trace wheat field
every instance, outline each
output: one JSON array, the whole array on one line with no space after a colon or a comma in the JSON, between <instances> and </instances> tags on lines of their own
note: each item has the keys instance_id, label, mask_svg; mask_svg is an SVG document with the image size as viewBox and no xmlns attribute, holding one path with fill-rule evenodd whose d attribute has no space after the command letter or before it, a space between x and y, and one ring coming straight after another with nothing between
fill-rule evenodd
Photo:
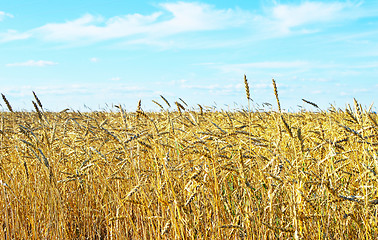
<instances>
[{"instance_id":1,"label":"wheat field","mask_svg":"<svg viewBox=\"0 0 378 240\"><path fill-rule=\"evenodd\" d=\"M139 101L137 112L128 112L120 106L111 111L80 112L67 109L60 112L47 112L34 92L34 111L15 112L3 94L3 99L8 110L0 113L0 239L378 239L377 221L378 125L377 115L354 100L354 105L341 109L320 110L316 104L304 99L304 104L317 111L282 112L275 80L273 84L277 102L274 106L265 103L267 110L261 112L251 100L248 82L245 78L248 108L230 111L209 109L203 106L190 107L181 99L173 103L162 97L154 101L162 110L154 112L144 112Z\"/></svg>"}]
</instances>

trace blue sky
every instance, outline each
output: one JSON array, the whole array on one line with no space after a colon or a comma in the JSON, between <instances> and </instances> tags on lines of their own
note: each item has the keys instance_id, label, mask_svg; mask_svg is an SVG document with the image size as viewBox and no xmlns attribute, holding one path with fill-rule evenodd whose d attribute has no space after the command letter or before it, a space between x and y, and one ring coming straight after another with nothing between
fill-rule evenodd
<instances>
[{"instance_id":1,"label":"blue sky","mask_svg":"<svg viewBox=\"0 0 378 240\"><path fill-rule=\"evenodd\" d=\"M251 97L255 103L275 102L270 79L276 79L282 107L291 110L298 110L298 105L303 105L302 98L315 102L325 110L332 104L344 109L346 103L353 103L354 97L365 106L377 101L378 79L378 1L275 1L271 0L249 1L127 1L123 0L101 1L58 1L36 0L24 1L0 1L0 92L5 94L15 110L32 109L33 91L37 93L46 109L58 111L68 107L77 110L86 110L86 106L94 110L102 109L113 104L121 104L129 111L135 110L138 100L142 100L144 110L157 109L151 100L161 100L159 95L163 95L172 103L182 97L191 107L200 104L224 109L247 106L242 75L247 74L251 91Z\"/></svg>"}]
</instances>

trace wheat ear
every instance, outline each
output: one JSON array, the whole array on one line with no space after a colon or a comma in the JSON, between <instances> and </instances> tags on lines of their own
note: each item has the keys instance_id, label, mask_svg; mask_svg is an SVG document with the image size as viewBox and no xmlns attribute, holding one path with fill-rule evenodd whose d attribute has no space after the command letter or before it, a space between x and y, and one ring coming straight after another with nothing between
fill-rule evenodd
<instances>
[{"instance_id":1,"label":"wheat ear","mask_svg":"<svg viewBox=\"0 0 378 240\"><path fill-rule=\"evenodd\" d=\"M43 109L42 104L37 96L34 91L32 91L35 98L39 107L41 108L42 111Z\"/></svg>"},{"instance_id":2,"label":"wheat ear","mask_svg":"<svg viewBox=\"0 0 378 240\"><path fill-rule=\"evenodd\" d=\"M274 88L274 92L277 102L279 112L281 113L281 108L279 99L278 94L276 83L274 79L272 79L273 86Z\"/></svg>"},{"instance_id":3,"label":"wheat ear","mask_svg":"<svg viewBox=\"0 0 378 240\"><path fill-rule=\"evenodd\" d=\"M169 107L171 107L170 103L168 101L164 96L160 95L160 96L168 106Z\"/></svg>"},{"instance_id":4,"label":"wheat ear","mask_svg":"<svg viewBox=\"0 0 378 240\"><path fill-rule=\"evenodd\" d=\"M305 99L302 99L303 102L304 100L304 102L313 106L317 108L319 108L318 105L312 102Z\"/></svg>"},{"instance_id":5,"label":"wheat ear","mask_svg":"<svg viewBox=\"0 0 378 240\"><path fill-rule=\"evenodd\" d=\"M246 95L247 99L250 100L250 91L248 81L246 75L244 75L244 80Z\"/></svg>"},{"instance_id":6,"label":"wheat ear","mask_svg":"<svg viewBox=\"0 0 378 240\"><path fill-rule=\"evenodd\" d=\"M10 112L13 112L13 110L9 102L6 98L5 95L1 94L4 101L7 107Z\"/></svg>"}]
</instances>

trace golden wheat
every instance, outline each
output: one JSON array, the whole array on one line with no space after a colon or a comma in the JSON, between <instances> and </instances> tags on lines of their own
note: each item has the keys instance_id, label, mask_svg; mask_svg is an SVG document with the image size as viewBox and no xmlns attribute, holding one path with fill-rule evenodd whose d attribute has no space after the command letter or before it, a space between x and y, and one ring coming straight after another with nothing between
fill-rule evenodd
<instances>
[{"instance_id":1,"label":"golden wheat","mask_svg":"<svg viewBox=\"0 0 378 240\"><path fill-rule=\"evenodd\" d=\"M5 96L6 95L1 94L4 102L5 102L5 103L7 107L10 112L13 112L13 110L9 102Z\"/></svg>"},{"instance_id":2,"label":"golden wheat","mask_svg":"<svg viewBox=\"0 0 378 240\"><path fill-rule=\"evenodd\" d=\"M136 112L126 112L119 105L116 112L80 112L67 109L60 112L48 112L39 104L35 93L34 112L15 112L8 106L9 112L0 112L0 239L296 239L378 239L377 219L378 127L375 113L364 110L356 99L354 113L349 105L346 111L334 109L316 112L282 113L274 79L273 86L279 112L223 111L208 110L200 105L197 111L191 110L183 100L176 101L177 111L143 112L140 100ZM170 108L169 102L160 96Z\"/></svg>"},{"instance_id":3,"label":"golden wheat","mask_svg":"<svg viewBox=\"0 0 378 240\"><path fill-rule=\"evenodd\" d=\"M244 81L246 94L247 100L250 100L250 91L248 81L246 75L244 75Z\"/></svg>"},{"instance_id":4,"label":"golden wheat","mask_svg":"<svg viewBox=\"0 0 378 240\"><path fill-rule=\"evenodd\" d=\"M279 99L278 94L276 83L274 79L272 79L272 82L274 90L274 94L276 98L278 109L279 112L281 112L281 107Z\"/></svg>"}]
</instances>

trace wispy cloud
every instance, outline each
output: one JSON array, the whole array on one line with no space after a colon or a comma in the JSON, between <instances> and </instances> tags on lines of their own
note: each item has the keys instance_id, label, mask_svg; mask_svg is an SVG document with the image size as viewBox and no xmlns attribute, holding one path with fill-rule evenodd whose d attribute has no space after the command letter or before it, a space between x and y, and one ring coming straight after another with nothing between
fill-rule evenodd
<instances>
[{"instance_id":1,"label":"wispy cloud","mask_svg":"<svg viewBox=\"0 0 378 240\"><path fill-rule=\"evenodd\" d=\"M58 95L71 96L80 94L91 95L101 95L114 93L135 92L139 91L143 92L148 90L138 86L132 86L121 84L113 84L109 85L101 84L82 84L63 84L53 85L33 86L29 85L15 86L4 86L2 92L8 95L20 97L27 96L32 96L32 91L34 91L39 95L54 95L52 96Z\"/></svg>"},{"instance_id":2,"label":"wispy cloud","mask_svg":"<svg viewBox=\"0 0 378 240\"><path fill-rule=\"evenodd\" d=\"M57 65L58 63L51 61L46 61L40 60L36 61L34 60L30 60L25 62L11 63L5 65L8 67L41 67L48 66Z\"/></svg>"},{"instance_id":3,"label":"wispy cloud","mask_svg":"<svg viewBox=\"0 0 378 240\"><path fill-rule=\"evenodd\" d=\"M263 69L267 70L271 70L280 69L281 71L284 69L303 69L311 66L312 64L306 61L266 61L262 62L254 62L244 63L228 64L224 64L218 63L206 64L204 65L210 68L218 69L222 71L222 72L231 73L229 72L236 73L240 75L241 75L249 71L259 70Z\"/></svg>"},{"instance_id":4,"label":"wispy cloud","mask_svg":"<svg viewBox=\"0 0 378 240\"><path fill-rule=\"evenodd\" d=\"M30 38L32 35L32 34L27 32L23 33L21 33L15 30L8 30L8 31L1 33L0 34L0 43L5 42L9 42L17 40L21 40Z\"/></svg>"},{"instance_id":5,"label":"wispy cloud","mask_svg":"<svg viewBox=\"0 0 378 240\"><path fill-rule=\"evenodd\" d=\"M93 57L89 59L90 61L95 63L99 61L99 59L95 57Z\"/></svg>"},{"instance_id":6,"label":"wispy cloud","mask_svg":"<svg viewBox=\"0 0 378 240\"><path fill-rule=\"evenodd\" d=\"M249 12L238 9L216 9L215 6L197 2L177 2L175 3L163 3L159 5L160 10L146 15L138 14L138 13L112 17L107 19L101 16L95 16L91 14L86 14L79 18L61 23L48 23L42 26L20 33L15 30L11 30L5 33L0 33L0 42L7 42L20 39L35 38L49 42L64 43L80 43L89 44L95 42L117 39L122 41L126 44L149 45L159 46L166 48L173 45L167 37L185 33L226 29L245 25L251 20L252 16Z\"/></svg>"},{"instance_id":7,"label":"wispy cloud","mask_svg":"<svg viewBox=\"0 0 378 240\"><path fill-rule=\"evenodd\" d=\"M122 79L119 77L114 77L109 80L113 81L120 81Z\"/></svg>"},{"instance_id":8,"label":"wispy cloud","mask_svg":"<svg viewBox=\"0 0 378 240\"><path fill-rule=\"evenodd\" d=\"M224 42L230 45L235 45L239 42L251 41L251 39L280 37L290 34L307 34L319 31L335 22L339 22L349 19L356 19L372 14L361 3L304 1L296 4L275 4L267 8L261 13L238 9L239 8L220 9L208 4L196 2L184 2L162 3L157 6L161 9L150 14L143 14L135 13L105 18L99 15L86 14L79 18L63 22L47 23L39 27L23 32L12 30L0 34L0 42L6 42L23 39L34 38L49 42L68 44L90 44L96 42L111 40L117 40L128 45L149 45L167 48L178 45L201 47L203 43L197 45L193 41L187 42L173 37L182 34L196 32L235 29L241 28L247 30L244 38L208 39L207 41L216 46L222 47Z\"/></svg>"},{"instance_id":9,"label":"wispy cloud","mask_svg":"<svg viewBox=\"0 0 378 240\"><path fill-rule=\"evenodd\" d=\"M155 82L153 83L159 86L182 86L188 81L185 79L181 79L177 80L173 80L165 82L162 82L160 81Z\"/></svg>"},{"instance_id":10,"label":"wispy cloud","mask_svg":"<svg viewBox=\"0 0 378 240\"><path fill-rule=\"evenodd\" d=\"M180 87L180 88L194 90L200 90L204 92L204 93L209 92L231 92L240 91L244 89L244 85L239 83L235 84L208 84L210 85L202 84L197 84L183 83ZM258 86L263 88L262 86Z\"/></svg>"},{"instance_id":11,"label":"wispy cloud","mask_svg":"<svg viewBox=\"0 0 378 240\"><path fill-rule=\"evenodd\" d=\"M296 68L308 66L309 63L305 61L268 61L264 62L256 62L240 64L232 64L231 66L241 67L252 68L280 68L278 69L285 68Z\"/></svg>"},{"instance_id":12,"label":"wispy cloud","mask_svg":"<svg viewBox=\"0 0 378 240\"><path fill-rule=\"evenodd\" d=\"M12 18L14 17L12 14L1 11L0 12L0 21L1 21L5 18L7 17Z\"/></svg>"},{"instance_id":13,"label":"wispy cloud","mask_svg":"<svg viewBox=\"0 0 378 240\"><path fill-rule=\"evenodd\" d=\"M134 14L130 14L123 16L117 16L107 19L87 14L77 19L63 23L50 23L32 30L33 35L38 36L43 39L49 41L66 42L83 40L98 41L128 37L140 34L147 35L151 37L163 37L176 34L195 31L215 30L239 25L245 23L242 16L235 10L230 9L226 10L219 10L209 5L200 3L194 3L178 2L176 3L169 3L159 4L163 11L155 12L149 15Z\"/></svg>"},{"instance_id":14,"label":"wispy cloud","mask_svg":"<svg viewBox=\"0 0 378 240\"><path fill-rule=\"evenodd\" d=\"M282 71L287 70L299 70L303 71L311 69L332 70L336 70L338 74L346 73L345 75L353 74L355 75L360 73L359 69L360 70L369 69L376 69L378 66L378 62L373 61L371 62L364 62L356 64L337 63L317 62L306 61L300 60L294 61L269 61L257 62L237 63L233 64L219 63L200 63L196 65L201 65L206 66L210 68L218 69L224 72L235 72L240 75L246 72L264 69L265 70L278 70ZM317 78L313 81L329 81L329 80Z\"/></svg>"},{"instance_id":15,"label":"wispy cloud","mask_svg":"<svg viewBox=\"0 0 378 240\"><path fill-rule=\"evenodd\" d=\"M282 4L278 4L272 8L272 14L270 17L272 22L271 24L279 29L279 31L283 33L287 33L291 32L293 28L306 26L309 25L329 22L337 20L344 19L344 13L346 9L350 8L357 7L357 5L353 5L349 3L335 2L309 2L305 1L298 5ZM310 30L302 29L306 34L306 31L312 32Z\"/></svg>"}]
</instances>

